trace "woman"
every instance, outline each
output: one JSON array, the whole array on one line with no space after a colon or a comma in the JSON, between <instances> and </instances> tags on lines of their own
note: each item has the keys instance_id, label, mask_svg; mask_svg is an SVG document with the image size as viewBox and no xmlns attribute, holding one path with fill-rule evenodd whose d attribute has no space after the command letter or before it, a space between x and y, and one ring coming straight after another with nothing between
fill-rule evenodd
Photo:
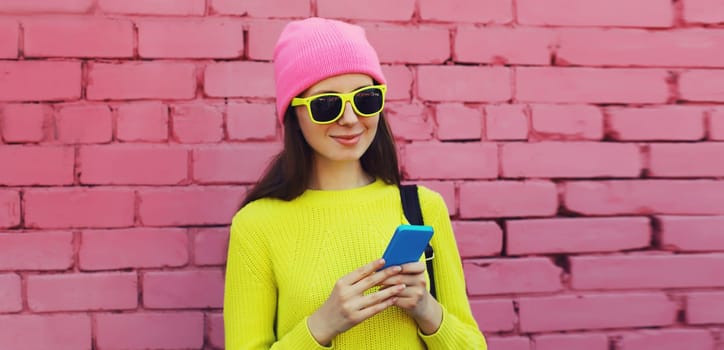
<instances>
[{"instance_id":1,"label":"woman","mask_svg":"<svg viewBox=\"0 0 724 350\"><path fill-rule=\"evenodd\" d=\"M486 349L485 341L472 316L465 292L464 277L446 206L440 195L421 186L419 192L421 209L426 224L435 228L433 239L437 300L429 294L424 261L381 269L385 263L380 258L396 227L406 222L400 202L398 187L400 178L393 139L383 113L386 81L376 54L360 27L329 19L311 18L287 24L279 39L274 55L278 118L284 129L284 148L258 183L249 193L241 209L233 218L227 264L224 310L226 350L262 349Z\"/></svg>"}]
</instances>

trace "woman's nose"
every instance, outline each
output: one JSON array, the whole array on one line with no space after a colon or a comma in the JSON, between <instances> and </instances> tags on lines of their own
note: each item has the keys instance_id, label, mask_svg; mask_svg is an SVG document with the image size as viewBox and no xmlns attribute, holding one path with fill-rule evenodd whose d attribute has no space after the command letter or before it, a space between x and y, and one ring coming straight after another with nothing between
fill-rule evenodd
<instances>
[{"instance_id":1,"label":"woman's nose","mask_svg":"<svg viewBox=\"0 0 724 350\"><path fill-rule=\"evenodd\" d=\"M341 125L348 125L353 124L358 122L358 117L355 112L351 104L351 102L346 102L344 108L344 109L342 117L337 121Z\"/></svg>"}]
</instances>

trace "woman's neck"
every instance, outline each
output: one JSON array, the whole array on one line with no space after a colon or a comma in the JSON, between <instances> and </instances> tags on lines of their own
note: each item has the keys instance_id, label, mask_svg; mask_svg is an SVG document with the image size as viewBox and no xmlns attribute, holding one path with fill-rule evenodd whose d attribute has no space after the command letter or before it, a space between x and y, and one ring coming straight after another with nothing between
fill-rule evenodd
<instances>
[{"instance_id":1,"label":"woman's neck","mask_svg":"<svg viewBox=\"0 0 724 350\"><path fill-rule=\"evenodd\" d=\"M312 175L310 181L309 188L316 190L342 190L360 187L368 184L376 180L364 171L359 160L347 161L332 161L319 157L315 157L314 162Z\"/></svg>"}]
</instances>

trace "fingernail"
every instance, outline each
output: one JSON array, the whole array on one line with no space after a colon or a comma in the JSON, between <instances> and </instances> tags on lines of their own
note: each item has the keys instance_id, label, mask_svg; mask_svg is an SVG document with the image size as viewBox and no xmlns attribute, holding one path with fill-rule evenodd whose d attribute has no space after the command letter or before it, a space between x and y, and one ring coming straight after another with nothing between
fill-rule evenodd
<instances>
[{"instance_id":1,"label":"fingernail","mask_svg":"<svg viewBox=\"0 0 724 350\"><path fill-rule=\"evenodd\" d=\"M402 270L401 266L394 266L393 269L393 271L398 272Z\"/></svg>"}]
</instances>

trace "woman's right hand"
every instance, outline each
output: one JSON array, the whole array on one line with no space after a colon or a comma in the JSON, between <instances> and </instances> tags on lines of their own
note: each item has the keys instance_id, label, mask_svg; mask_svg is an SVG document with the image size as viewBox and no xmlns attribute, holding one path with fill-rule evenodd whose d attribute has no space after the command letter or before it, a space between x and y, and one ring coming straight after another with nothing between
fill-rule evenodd
<instances>
[{"instance_id":1,"label":"woman's right hand","mask_svg":"<svg viewBox=\"0 0 724 350\"><path fill-rule=\"evenodd\" d=\"M358 269L344 276L337 281L328 299L319 309L308 318L308 327L311 333L318 343L329 347L333 338L365 320L393 305L396 300L396 294L402 291L406 286L402 285L396 285L365 295L364 292L380 283L391 276L398 274L401 270L400 266L394 266L380 271L376 271L384 265L384 259L379 259L365 265Z\"/></svg>"}]
</instances>

